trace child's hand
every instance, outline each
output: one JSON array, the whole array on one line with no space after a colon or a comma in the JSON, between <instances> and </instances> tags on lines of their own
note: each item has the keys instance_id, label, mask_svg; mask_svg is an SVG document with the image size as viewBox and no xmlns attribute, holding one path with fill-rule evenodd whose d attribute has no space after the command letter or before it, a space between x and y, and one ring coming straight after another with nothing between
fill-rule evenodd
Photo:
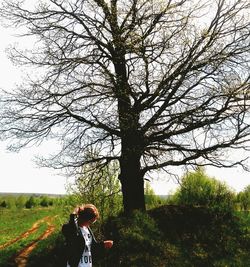
<instances>
[{"instance_id":1,"label":"child's hand","mask_svg":"<svg viewBox=\"0 0 250 267\"><path fill-rule=\"evenodd\" d=\"M81 205L79 205L75 207L73 211L73 214L79 215L78 214L81 209L83 209L83 205L79 206Z\"/></svg>"},{"instance_id":2,"label":"child's hand","mask_svg":"<svg viewBox=\"0 0 250 267\"><path fill-rule=\"evenodd\" d=\"M106 249L110 249L113 245L113 241L111 240L108 240L104 241L104 246Z\"/></svg>"}]
</instances>

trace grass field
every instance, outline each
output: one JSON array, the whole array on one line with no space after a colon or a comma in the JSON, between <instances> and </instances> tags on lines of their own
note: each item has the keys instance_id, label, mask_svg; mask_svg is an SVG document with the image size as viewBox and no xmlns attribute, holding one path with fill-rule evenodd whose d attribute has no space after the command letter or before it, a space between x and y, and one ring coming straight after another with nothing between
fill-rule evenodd
<instances>
[{"instance_id":1,"label":"grass field","mask_svg":"<svg viewBox=\"0 0 250 267\"><path fill-rule=\"evenodd\" d=\"M218 241L217 237L212 237L213 233L208 233L211 229L202 228L199 221L195 217L201 214L192 211L178 209L171 214L169 209L165 210L166 214L160 213L154 213L159 223L164 225L158 228L150 221L141 217L137 221L131 222L126 226L127 220L125 220L125 224L118 219L117 223L109 223L110 231L113 232L113 239L116 234L120 237L115 240L115 246L107 259L113 261L116 257L123 258L123 264L114 266L140 267L151 266L167 267L169 266L178 267L180 266L185 267L189 266L196 267L211 266L222 267L243 267L250 266L249 244L250 218L250 212L236 212L237 216L241 218L243 227L245 232L244 242L248 242L242 247L236 247L236 241L230 231L227 221L221 221L214 230L220 235L224 228L226 232L222 234L223 241ZM38 208L14 210L4 209L0 209L0 267L12 267L16 266L39 267L59 267L55 265L55 253L61 253L60 249L63 239L60 233L61 226L67 219L68 213L59 208L51 207L49 208ZM228 260L226 254L224 259L219 259L215 261L211 258L209 262L216 262L216 264L200 265L206 257L209 258L207 253L216 253L218 249L215 245L235 246L237 255L230 255L234 261ZM147 256L154 257L158 261L158 265L152 265L150 260L146 258ZM106 267L111 265L106 262L101 262L94 266ZM133 263L126 264L128 254L134 260ZM135 262L140 262L146 260L145 264L150 264L144 266ZM160 261L164 253L167 261ZM230 248L226 247L224 252L231 252ZM186 229L182 228L185 224Z\"/></svg>"},{"instance_id":2,"label":"grass field","mask_svg":"<svg viewBox=\"0 0 250 267\"><path fill-rule=\"evenodd\" d=\"M1 218L0 223L0 267L14 266L18 266L18 257L21 255L26 253L25 257L28 259L29 254L36 250L39 243L43 243L48 236L60 229L62 217L61 218L62 211L54 208L37 208L33 209L19 209L21 210L0 209L0 214Z\"/></svg>"}]
</instances>

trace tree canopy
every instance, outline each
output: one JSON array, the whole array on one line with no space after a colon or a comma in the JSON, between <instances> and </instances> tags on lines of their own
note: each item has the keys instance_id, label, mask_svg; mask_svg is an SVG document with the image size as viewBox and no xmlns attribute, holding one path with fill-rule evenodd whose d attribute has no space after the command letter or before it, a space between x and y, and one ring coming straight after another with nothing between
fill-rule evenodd
<instances>
[{"instance_id":1,"label":"tree canopy","mask_svg":"<svg viewBox=\"0 0 250 267\"><path fill-rule=\"evenodd\" d=\"M21 35L25 38L34 37L36 41L31 49L22 50L14 46L9 49L9 55L14 62L22 66L30 66L33 71L13 92L5 92L1 97L1 138L14 138L18 141L11 148L18 149L29 144L38 143L48 138L56 138L61 144L61 152L42 164L58 168L67 167L77 168L95 162L100 167L113 161L119 161L121 181L125 210L141 209L145 207L143 192L143 180L146 173L159 169L167 170L171 166L210 164L216 166L229 166L243 163L240 158L237 162L229 162L224 153L226 148L246 148L245 143L249 137L249 14L249 4L247 0L209 0L205 1L171 0L160 1L128 0L46 0L37 2L36 7L30 7L23 1L9 1L3 1L0 11L6 22L15 27L22 27ZM89 157L89 152L93 149L100 151L97 156Z\"/></svg>"}]
</instances>

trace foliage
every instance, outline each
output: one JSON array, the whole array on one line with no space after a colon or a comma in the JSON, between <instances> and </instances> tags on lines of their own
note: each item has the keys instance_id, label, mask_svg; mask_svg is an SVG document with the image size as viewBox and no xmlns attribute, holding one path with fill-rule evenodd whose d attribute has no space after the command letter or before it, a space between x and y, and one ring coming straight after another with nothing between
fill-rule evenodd
<instances>
[{"instance_id":1,"label":"foliage","mask_svg":"<svg viewBox=\"0 0 250 267\"><path fill-rule=\"evenodd\" d=\"M144 191L145 197L146 209L150 209L164 204L167 202L159 196L157 195L156 195L154 191L150 185L150 183L146 181L145 183L145 187Z\"/></svg>"},{"instance_id":2,"label":"foliage","mask_svg":"<svg viewBox=\"0 0 250 267\"><path fill-rule=\"evenodd\" d=\"M5 208L7 207L7 204L5 200L3 200L0 205L0 207Z\"/></svg>"},{"instance_id":3,"label":"foliage","mask_svg":"<svg viewBox=\"0 0 250 267\"><path fill-rule=\"evenodd\" d=\"M16 198L11 196L8 196L8 195L4 197L1 197L1 202L2 200L3 205L2 207L10 209L16 209Z\"/></svg>"},{"instance_id":4,"label":"foliage","mask_svg":"<svg viewBox=\"0 0 250 267\"><path fill-rule=\"evenodd\" d=\"M36 204L34 196L31 196L25 204L26 209L27 208L31 208L35 206Z\"/></svg>"},{"instance_id":5,"label":"foliage","mask_svg":"<svg viewBox=\"0 0 250 267\"><path fill-rule=\"evenodd\" d=\"M143 266L147 267L160 266L164 266L172 263L176 260L178 253L178 249L164 241L164 237L153 219L146 214L138 211L136 211L129 217L120 216L115 218L109 218L105 225L105 236L115 241L112 249L103 261L108 262L110 267L121 266L125 266L129 267L134 266ZM97 266L102 266L103 262L102 259Z\"/></svg>"},{"instance_id":6,"label":"foliage","mask_svg":"<svg viewBox=\"0 0 250 267\"><path fill-rule=\"evenodd\" d=\"M53 205L57 206L61 206L64 205L65 199L65 198L58 196L51 197L46 195L41 195L31 194L33 195L27 194L18 194L16 195L8 194L4 196L0 196L0 207L15 210L15 209L19 209L28 208L28 209L33 208L38 206L43 207L48 207Z\"/></svg>"},{"instance_id":7,"label":"foliage","mask_svg":"<svg viewBox=\"0 0 250 267\"><path fill-rule=\"evenodd\" d=\"M23 208L25 207L28 200L27 196L23 195L21 195L17 197L15 203L15 204L18 209Z\"/></svg>"},{"instance_id":8,"label":"foliage","mask_svg":"<svg viewBox=\"0 0 250 267\"><path fill-rule=\"evenodd\" d=\"M194 205L203 206L213 208L219 210L232 210L235 205L235 194L228 188L226 184L222 183L214 178L207 176L203 168L199 168L194 172L189 172L185 174L182 178L180 188L178 189L173 197L177 204Z\"/></svg>"},{"instance_id":9,"label":"foliage","mask_svg":"<svg viewBox=\"0 0 250 267\"><path fill-rule=\"evenodd\" d=\"M238 193L237 197L238 201L240 204L240 208L245 211L248 211L250 208L250 185L248 186L242 191Z\"/></svg>"},{"instance_id":10,"label":"foliage","mask_svg":"<svg viewBox=\"0 0 250 267\"><path fill-rule=\"evenodd\" d=\"M44 207L52 206L53 205L53 201L46 196L43 196L40 203L41 206Z\"/></svg>"},{"instance_id":11,"label":"foliage","mask_svg":"<svg viewBox=\"0 0 250 267\"><path fill-rule=\"evenodd\" d=\"M247 266L250 262L250 258L248 254L248 247L250 239L246 234L243 223L233 213L213 210L203 207L180 206L174 205L166 205L149 210L148 214L136 212L128 218L120 216L114 218L110 218L106 221L104 234L106 237L114 240L114 246L104 259L99 261L99 266L123 267L140 266L163 266L186 267L201 266L207 267L216 266Z\"/></svg>"},{"instance_id":12,"label":"foliage","mask_svg":"<svg viewBox=\"0 0 250 267\"><path fill-rule=\"evenodd\" d=\"M117 164L110 164L103 167L100 172L96 172L96 167L90 164L84 167L83 174L76 178L76 180L71 184L69 184L69 192L74 199L72 204L75 206L81 203L92 203L98 208L100 215L101 220L109 216L115 215L121 211L122 207L122 200L119 181L117 178Z\"/></svg>"},{"instance_id":13,"label":"foliage","mask_svg":"<svg viewBox=\"0 0 250 267\"><path fill-rule=\"evenodd\" d=\"M239 258L244 257L248 248L245 245L246 238L244 229L239 218L234 215L232 211L223 211L213 210L209 208L201 207L185 206L171 205L169 206L164 206L151 210L150 214L157 222L159 227L164 234L165 239L170 242L181 248L181 254L185 262L184 266L216 266L222 262L227 266L226 264L233 264L231 266L242 266L238 264Z\"/></svg>"}]
</instances>

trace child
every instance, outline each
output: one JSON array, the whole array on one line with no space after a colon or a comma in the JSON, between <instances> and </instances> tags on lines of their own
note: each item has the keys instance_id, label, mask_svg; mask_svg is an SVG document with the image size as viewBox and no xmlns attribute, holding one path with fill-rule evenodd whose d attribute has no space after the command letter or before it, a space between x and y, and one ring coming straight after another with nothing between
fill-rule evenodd
<instances>
[{"instance_id":1,"label":"child","mask_svg":"<svg viewBox=\"0 0 250 267\"><path fill-rule=\"evenodd\" d=\"M68 223L62 226L62 232L65 237L66 241L66 251L67 263L67 267L92 267L92 258L93 254L98 253L98 250L106 248L107 249L111 248L113 244L113 240L108 240L101 242L97 242L92 231L91 232L90 225L93 223L99 218L99 213L97 209L94 205L90 204L86 204L79 207L75 208L74 212L70 215L70 219Z\"/></svg>"}]
</instances>

